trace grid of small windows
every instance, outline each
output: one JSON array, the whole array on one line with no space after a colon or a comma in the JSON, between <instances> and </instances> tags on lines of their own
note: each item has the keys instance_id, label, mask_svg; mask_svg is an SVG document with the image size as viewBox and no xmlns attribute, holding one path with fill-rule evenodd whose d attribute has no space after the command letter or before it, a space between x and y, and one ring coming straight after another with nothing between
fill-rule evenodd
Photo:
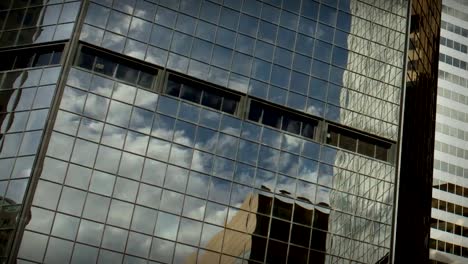
<instances>
[{"instance_id":1,"label":"grid of small windows","mask_svg":"<svg viewBox=\"0 0 468 264\"><path fill-rule=\"evenodd\" d=\"M446 5L442 5L442 13L448 14L449 15L460 19L466 21L468 21L468 13L462 11L451 7ZM463 1L461 3L466 5L467 3Z\"/></svg>"},{"instance_id":2,"label":"grid of small windows","mask_svg":"<svg viewBox=\"0 0 468 264\"><path fill-rule=\"evenodd\" d=\"M439 132L450 136L455 137L462 140L468 139L468 132L458 128L448 125L441 123L436 123L436 132Z\"/></svg>"},{"instance_id":3,"label":"grid of small windows","mask_svg":"<svg viewBox=\"0 0 468 264\"><path fill-rule=\"evenodd\" d=\"M457 245L447 242L439 240L433 239L431 237L430 241L429 246L431 249L435 249L439 251L445 252L456 255L466 257L468 257L468 248Z\"/></svg>"},{"instance_id":4,"label":"grid of small windows","mask_svg":"<svg viewBox=\"0 0 468 264\"><path fill-rule=\"evenodd\" d=\"M431 218L431 228L437 229L443 231L454 234L459 236L468 237L468 227L461 226L453 223L434 218Z\"/></svg>"},{"instance_id":5,"label":"grid of small windows","mask_svg":"<svg viewBox=\"0 0 468 264\"><path fill-rule=\"evenodd\" d=\"M437 185L433 185L433 188L439 189L439 190L451 193L468 198L468 188L451 183L441 183Z\"/></svg>"},{"instance_id":6,"label":"grid of small windows","mask_svg":"<svg viewBox=\"0 0 468 264\"><path fill-rule=\"evenodd\" d=\"M466 4L465 0L453 0L456 2L462 5L466 5Z\"/></svg>"},{"instance_id":7,"label":"grid of small windows","mask_svg":"<svg viewBox=\"0 0 468 264\"><path fill-rule=\"evenodd\" d=\"M467 113L453 109L452 107L447 107L440 104L438 104L437 107L437 113L462 122L467 122L468 124L468 113Z\"/></svg>"},{"instance_id":8,"label":"grid of small windows","mask_svg":"<svg viewBox=\"0 0 468 264\"><path fill-rule=\"evenodd\" d=\"M112 77L130 84L140 86L144 88L151 89L155 81L155 77L157 76L157 70L143 67L143 65L139 65L122 60L119 60L116 56L106 55L105 53L99 52L87 47L82 47L79 57L76 63L79 67L103 74Z\"/></svg>"},{"instance_id":9,"label":"grid of small windows","mask_svg":"<svg viewBox=\"0 0 468 264\"><path fill-rule=\"evenodd\" d=\"M38 43L68 39L71 35L76 17L80 9L81 1L64 1L67 3L60 3L64 0L56 1L46 5L46 3L52 1L24 0L16 1L8 0L4 0L0 6L0 36L0 47Z\"/></svg>"},{"instance_id":10,"label":"grid of small windows","mask_svg":"<svg viewBox=\"0 0 468 264\"><path fill-rule=\"evenodd\" d=\"M452 57L448 55L442 54L444 53L439 53L439 61L444 62L455 67L465 70L468 70L467 66L467 62L464 61L457 58Z\"/></svg>"},{"instance_id":11,"label":"grid of small windows","mask_svg":"<svg viewBox=\"0 0 468 264\"><path fill-rule=\"evenodd\" d=\"M468 96L456 92L451 90L440 87L438 87L438 95L452 100L453 101L458 102L463 104L468 105Z\"/></svg>"},{"instance_id":12,"label":"grid of small windows","mask_svg":"<svg viewBox=\"0 0 468 264\"><path fill-rule=\"evenodd\" d=\"M64 93L31 211L34 216L27 227L18 257L32 261L66 263L71 262L85 263L97 261L120 262L156 261L167 263L181 263L189 259L210 263L232 261L271 262L273 258L298 263L313 259L324 258L326 239L349 239L339 230L314 223L321 219L327 223L327 215L338 215L353 222L356 230L365 230L364 226L373 225L380 232L366 235L361 241L355 241L365 252L372 250L382 256L389 251L390 224L383 211L391 215L391 208L384 195L377 200L370 200L371 193L362 193L349 189L343 194L378 210L380 214L344 207L337 211L329 209L336 150L324 147L310 140L246 121L181 100L159 95L72 67ZM391 192L392 184L375 179L375 190ZM393 175L390 166L383 164L371 174ZM371 184L366 179L371 177L354 172L354 176L362 177L364 184ZM349 159L363 163L362 156ZM345 260L337 256L328 256L336 260Z\"/></svg>"},{"instance_id":13,"label":"grid of small windows","mask_svg":"<svg viewBox=\"0 0 468 264\"><path fill-rule=\"evenodd\" d=\"M63 44L58 46L54 46L38 47L23 49L16 50L12 50L0 52L0 59L2 62L0 65L0 71L4 71L34 67L39 67L51 65L55 65L60 64L63 48Z\"/></svg>"},{"instance_id":14,"label":"grid of small windows","mask_svg":"<svg viewBox=\"0 0 468 264\"><path fill-rule=\"evenodd\" d=\"M466 29L448 22L444 21L441 21L441 28L449 31L462 36L468 38L468 29Z\"/></svg>"},{"instance_id":15,"label":"grid of small windows","mask_svg":"<svg viewBox=\"0 0 468 264\"><path fill-rule=\"evenodd\" d=\"M447 38L441 37L440 40L440 44L456 50L466 54L468 53L467 48L467 46L463 44L453 40Z\"/></svg>"},{"instance_id":16,"label":"grid of small windows","mask_svg":"<svg viewBox=\"0 0 468 264\"><path fill-rule=\"evenodd\" d=\"M459 76L448 72L442 71L444 70L439 70L439 72L438 77L440 78L448 81L461 86L464 87L468 88L468 79Z\"/></svg>"},{"instance_id":17,"label":"grid of small windows","mask_svg":"<svg viewBox=\"0 0 468 264\"><path fill-rule=\"evenodd\" d=\"M434 198L432 198L432 208L438 209L449 213L456 214L461 216L468 217L468 207L464 207L460 205L441 200Z\"/></svg>"},{"instance_id":18,"label":"grid of small windows","mask_svg":"<svg viewBox=\"0 0 468 264\"><path fill-rule=\"evenodd\" d=\"M193 81L171 74L168 79L168 82L164 93L186 100L212 108L230 114L235 114L240 100L240 96L213 87L208 85Z\"/></svg>"},{"instance_id":19,"label":"grid of small windows","mask_svg":"<svg viewBox=\"0 0 468 264\"><path fill-rule=\"evenodd\" d=\"M119 1L97 2L90 4L81 36L81 40L217 84L305 112L343 122L339 112L346 112L346 116L358 116L382 136L396 140L395 129L398 117L394 111L384 111L376 110L395 108L399 103L401 76L403 37L405 18L361 2L356 2L357 8L377 10L389 18L366 20L367 13L356 12L354 19L367 27L379 28L370 41L364 31L350 29L350 2L344 1L339 3L297 2L292 10L287 1L274 3L257 1L231 1L222 5L209 1L185 1L161 2L157 5L143 0L123 2ZM333 93L338 90L347 90L340 86L345 86L359 96L373 102L364 108L356 104L345 104ZM373 89L361 90L362 86L344 82L342 77L346 68L350 80L367 79L372 82ZM356 43L367 43L377 48L348 51L348 39L351 35ZM372 79L368 73L359 72L361 60L375 65L376 76ZM380 77L383 66L385 70L385 77ZM326 105L333 100L336 105ZM348 62L350 56L354 59Z\"/></svg>"},{"instance_id":20,"label":"grid of small windows","mask_svg":"<svg viewBox=\"0 0 468 264\"><path fill-rule=\"evenodd\" d=\"M461 177L468 178L468 168L465 168L448 162L442 161L435 159L434 162L434 169L449 173L453 175L459 176Z\"/></svg>"},{"instance_id":21,"label":"grid of small windows","mask_svg":"<svg viewBox=\"0 0 468 264\"><path fill-rule=\"evenodd\" d=\"M0 234L2 238L0 249L0 259L2 263L10 253L11 242L14 237L17 223L22 207L23 200L27 190L30 176L46 122L61 67L48 67L23 70L0 72L0 195L2 219L0 226Z\"/></svg>"},{"instance_id":22,"label":"grid of small windows","mask_svg":"<svg viewBox=\"0 0 468 264\"><path fill-rule=\"evenodd\" d=\"M468 159L468 150L449 144L436 140L435 141L435 150L440 151L459 158L464 159Z\"/></svg>"}]
</instances>

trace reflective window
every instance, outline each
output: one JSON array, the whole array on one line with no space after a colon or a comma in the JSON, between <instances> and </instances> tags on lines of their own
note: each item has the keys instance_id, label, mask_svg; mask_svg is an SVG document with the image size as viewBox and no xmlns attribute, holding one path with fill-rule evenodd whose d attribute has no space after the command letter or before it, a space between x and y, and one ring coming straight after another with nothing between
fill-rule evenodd
<instances>
[{"instance_id":1,"label":"reflective window","mask_svg":"<svg viewBox=\"0 0 468 264\"><path fill-rule=\"evenodd\" d=\"M14 5L9 8L6 7L10 1L2 1L6 4L5 9L1 14L0 30L2 31L2 36L0 39L0 46L4 47L16 45L35 44L60 40L69 39L71 36L73 25L81 6L81 2L77 1L67 1L67 3L55 2L48 1L46 2L33 0L29 4L28 1L21 0L19 1L14 1Z\"/></svg>"},{"instance_id":2,"label":"reflective window","mask_svg":"<svg viewBox=\"0 0 468 264\"><path fill-rule=\"evenodd\" d=\"M386 222L392 208L387 195L393 193L394 167L386 161L391 160L392 141L344 129L340 124L357 128L365 123L370 129L392 131L396 126L389 117L378 119L377 110L359 114L354 101L369 98L396 109L397 88L369 72L359 73L355 58L369 60L371 55L347 50L348 42L367 44L368 40L358 31L347 35L349 20L336 9L338 1L267 1L198 1L90 0L80 41L91 43L95 48L83 46L68 77L31 210L33 215L20 250L21 261L69 263L145 263L149 261L182 263L303 262L326 261L327 241L342 240L336 227L356 223L354 229L367 230L369 225L380 231L379 237L388 237L391 230ZM4 109L0 114L2 136L0 158L0 193L16 203L24 198L37 148L55 89L54 82L60 71L10 71L19 65L41 67L53 63L56 52L13 59L8 73L0 75L4 89L0 92ZM387 253L386 242L370 237L366 244L373 259L379 259ZM29 8L16 14L30 23L41 11ZM368 77L372 89L356 92L354 80L361 81ZM62 11L47 18L45 22L69 21ZM16 29L12 27L1 35L3 40L18 39ZM11 204L0 209L14 216L21 207ZM441 209L463 213L463 209L442 203ZM397 50L382 45L390 56L401 57ZM163 73L138 59L166 68ZM15 24L14 18L0 12L10 25ZM370 22L359 17L360 13L352 18L366 25ZM6 228L0 232L6 237L15 233ZM441 186L441 190L457 189L454 185ZM350 255L346 261L365 262ZM75 9L66 7L66 13L72 16ZM366 5L378 14L384 10ZM345 261L333 252L334 261ZM128 55L136 60L126 59L115 53ZM45 28L41 34L57 34ZM398 72L395 64L388 70ZM378 39L372 39L372 45L378 45ZM13 221L5 221L4 226L10 226ZM348 1L339 1L341 8ZM333 120L332 125L321 117Z\"/></svg>"}]
</instances>

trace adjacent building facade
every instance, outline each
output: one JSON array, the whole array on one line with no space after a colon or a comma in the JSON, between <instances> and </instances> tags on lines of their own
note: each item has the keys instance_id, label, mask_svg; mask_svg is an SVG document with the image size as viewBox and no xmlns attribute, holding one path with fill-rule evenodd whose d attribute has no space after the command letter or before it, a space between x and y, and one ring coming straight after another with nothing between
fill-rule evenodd
<instances>
[{"instance_id":1,"label":"adjacent building facade","mask_svg":"<svg viewBox=\"0 0 468 264\"><path fill-rule=\"evenodd\" d=\"M468 53L467 49L468 43L468 5L467 1L443 0L440 47L436 131L432 208L431 235L431 245L430 256L434 263L466 263L468 259L468 170L467 162L468 154L465 135L467 128L466 124L468 76Z\"/></svg>"},{"instance_id":2,"label":"adjacent building facade","mask_svg":"<svg viewBox=\"0 0 468 264\"><path fill-rule=\"evenodd\" d=\"M0 190L2 198L0 258L7 263L124 263L383 263L390 260L395 236L400 155L402 147L402 116L410 11L408 1L308 0L217 0L104 0L62 1L10 0L0 2L0 55L1 59L0 106ZM424 21L438 17L436 8ZM438 30L428 35L438 39Z\"/></svg>"}]
</instances>

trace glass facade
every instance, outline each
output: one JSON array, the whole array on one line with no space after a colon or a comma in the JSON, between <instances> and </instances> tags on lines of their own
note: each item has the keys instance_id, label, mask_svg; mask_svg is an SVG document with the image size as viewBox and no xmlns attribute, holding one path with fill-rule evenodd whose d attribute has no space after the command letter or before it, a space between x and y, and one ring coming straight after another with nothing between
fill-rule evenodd
<instances>
[{"instance_id":1,"label":"glass facade","mask_svg":"<svg viewBox=\"0 0 468 264\"><path fill-rule=\"evenodd\" d=\"M437 103L437 68L438 62L442 1L415 0L411 2L409 31L406 79L404 98L403 125L401 132L402 141L400 152L398 202L396 225L397 224L394 256L395 263L410 263L429 262L430 220L432 192L432 180L434 153L435 122Z\"/></svg>"},{"instance_id":2,"label":"glass facade","mask_svg":"<svg viewBox=\"0 0 468 264\"><path fill-rule=\"evenodd\" d=\"M1 45L6 56L15 58L10 68L4 68L1 102L0 165L11 169L0 180L6 203L2 206L2 216L9 219L2 227L2 257L11 262L29 263L381 263L389 258L392 247L400 123L400 116L405 67L408 1L308 0L223 0L115 0L55 1L36 7L35 0L3 1L0 5ZM18 48L35 51L43 41L54 43L48 63L34 64L42 53L31 53L31 63L23 64ZM28 98L29 106L20 108L19 93L30 89L39 98L49 98L48 105ZM40 76L33 85L15 85L33 72ZM25 18L37 8L42 8L33 24ZM24 32L36 31L30 41L22 42ZM57 45L63 48L63 59L53 60L58 56ZM50 38L40 37L50 27ZM21 21L15 12L25 14ZM53 12L56 19L51 19L47 12Z\"/></svg>"}]
</instances>

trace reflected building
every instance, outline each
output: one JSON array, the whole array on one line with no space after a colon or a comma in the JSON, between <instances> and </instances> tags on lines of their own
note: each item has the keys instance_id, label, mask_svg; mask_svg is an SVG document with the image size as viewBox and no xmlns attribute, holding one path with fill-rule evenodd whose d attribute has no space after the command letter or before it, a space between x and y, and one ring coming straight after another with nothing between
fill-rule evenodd
<instances>
[{"instance_id":1,"label":"reflected building","mask_svg":"<svg viewBox=\"0 0 468 264\"><path fill-rule=\"evenodd\" d=\"M432 207L430 239L430 257L433 263L466 263L468 259L468 225L467 180L468 174L466 163L466 140L465 136L467 128L465 116L466 108L466 101L467 75L468 69L466 65L468 61L468 3L464 1L442 1L442 13L439 61L435 142L432 199Z\"/></svg>"},{"instance_id":2,"label":"reflected building","mask_svg":"<svg viewBox=\"0 0 468 264\"><path fill-rule=\"evenodd\" d=\"M227 220L226 229L221 231L212 237L206 244L205 248L214 251L222 246L232 255L246 255L248 260L253 261L263 261L266 251L266 240L261 237L270 233L270 236L278 239L287 242L289 234L286 222L268 216L270 211L273 210L273 215L285 219L291 219L291 212L295 212L293 217L296 221L312 228L312 229L297 225L293 225L291 232L291 241L314 250L310 253L315 263L326 263L326 241L329 219L329 212L328 205L320 205L316 207L310 205L295 203L290 199L277 197L275 198L261 193L247 196L245 201L241 204L240 210ZM266 260L268 263L283 262L288 248L276 243L275 251L269 253ZM198 256L198 263L219 263L219 257L206 250L203 254ZM294 263L307 263L307 255L303 254L295 254L289 258L289 262ZM194 263L197 255L191 255L185 263ZM221 263L236 263L236 259L226 259ZM271 229L268 228L271 221ZM255 234L250 236L245 234Z\"/></svg>"},{"instance_id":3,"label":"reflected building","mask_svg":"<svg viewBox=\"0 0 468 264\"><path fill-rule=\"evenodd\" d=\"M396 223L397 229L395 233L395 262L416 262L429 259L430 214L431 210L430 205L432 190L433 155L437 91L437 74L440 27L441 21L440 16L442 1L430 1L421 0L412 2L410 11L411 17L409 32L408 50L404 107L402 134L401 157L398 197L399 201L398 206Z\"/></svg>"},{"instance_id":4,"label":"reflected building","mask_svg":"<svg viewBox=\"0 0 468 264\"><path fill-rule=\"evenodd\" d=\"M63 1L10 0L0 2L0 59L13 62L1 68L0 121L0 192L16 203L18 221L10 229L0 229L4 241L0 256L5 263L381 263L391 259L399 159L397 148L401 143L401 119L409 3L405 0L392 1L232 0L99 0Z\"/></svg>"}]
</instances>

